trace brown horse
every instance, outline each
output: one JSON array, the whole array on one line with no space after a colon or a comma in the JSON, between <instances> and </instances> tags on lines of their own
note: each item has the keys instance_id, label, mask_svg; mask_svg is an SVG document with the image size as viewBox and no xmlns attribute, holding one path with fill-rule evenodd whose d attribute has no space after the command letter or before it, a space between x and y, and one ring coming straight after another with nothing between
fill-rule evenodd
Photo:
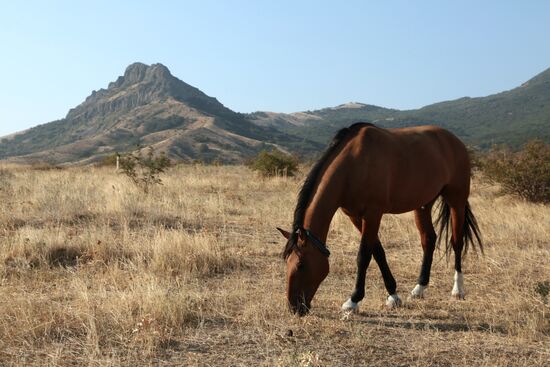
<instances>
[{"instance_id":1,"label":"brown horse","mask_svg":"<svg viewBox=\"0 0 550 367\"><path fill-rule=\"evenodd\" d=\"M439 127L428 126L394 129L383 129L367 123L357 123L339 131L319 161L313 166L300 191L291 232L278 229L288 240L283 255L286 260L287 299L292 312L303 315L309 311L312 300L320 284L329 273L328 249L325 244L331 220L338 208L342 209L361 233L361 241L357 258L357 276L355 288L350 298L343 305L341 309L355 311L364 296L366 272L372 256L377 261L389 294L386 304L391 307L399 306L401 302L396 292L396 282L390 271L378 234L381 219L384 213L402 213L414 210L424 254L418 283L411 293L412 297L422 297L429 281L431 265L437 237L432 223L431 210L437 198L442 197L439 219L439 239L446 238L446 251L455 250L455 282L451 295L459 299L464 299L461 257L474 238L482 249L478 226L468 203L470 187L470 165L468 153L463 143L451 133ZM452 224L450 245L448 240L449 220Z\"/></svg>"}]
</instances>

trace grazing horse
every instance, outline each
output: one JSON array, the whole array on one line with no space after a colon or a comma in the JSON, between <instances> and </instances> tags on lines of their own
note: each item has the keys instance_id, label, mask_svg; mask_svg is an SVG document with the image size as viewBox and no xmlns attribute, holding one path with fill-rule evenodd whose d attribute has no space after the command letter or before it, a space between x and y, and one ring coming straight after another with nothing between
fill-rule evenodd
<instances>
[{"instance_id":1,"label":"grazing horse","mask_svg":"<svg viewBox=\"0 0 550 367\"><path fill-rule=\"evenodd\" d=\"M464 299L463 276L460 259L470 243L476 241L483 250L478 227L468 202L470 187L470 165L468 153L463 143L450 132L435 126L426 126L392 129L383 129L367 123L357 123L339 131L321 158L312 168L300 190L294 216L293 226L290 232L277 228L288 240L283 253L286 264L287 298L291 311L304 316L311 307L311 302L320 284L329 273L329 251L325 243L331 221L336 211L341 208L362 235L357 258L357 275L355 288L351 296L342 306L342 310L355 311L364 297L366 272L373 256L381 271L388 296L386 303L389 307L399 306L401 301L396 292L396 282L387 263L384 250L378 236L381 219L386 212L395 214L414 211L423 251L423 260L417 284L411 292L412 297L421 298L429 282L432 260L437 238L431 218L432 206L438 197L442 197L439 218L439 240L445 238L447 255L453 248L455 256L455 272L452 296L458 299ZM449 221L452 226L449 242Z\"/></svg>"}]
</instances>

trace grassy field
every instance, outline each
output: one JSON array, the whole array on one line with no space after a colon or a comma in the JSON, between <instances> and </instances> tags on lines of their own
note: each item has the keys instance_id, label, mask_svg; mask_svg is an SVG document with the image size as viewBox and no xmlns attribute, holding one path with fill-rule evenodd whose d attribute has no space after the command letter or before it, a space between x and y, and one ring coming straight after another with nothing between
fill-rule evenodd
<instances>
[{"instance_id":1,"label":"grassy field","mask_svg":"<svg viewBox=\"0 0 550 367\"><path fill-rule=\"evenodd\" d=\"M289 227L301 177L261 179L243 167L180 166L163 175L164 184L145 195L112 169L35 170L5 165L0 170L0 366L22 365L135 366L139 365L270 366L550 366L550 301L543 296L550 277L550 208L498 195L496 188L475 181L471 201L486 243L486 256L469 253L464 262L466 301L450 300L454 269L441 250L436 252L431 281L425 299L405 302L404 307L394 310L384 309L385 291L378 267L372 265L367 280L367 294L359 313L343 320L339 310L353 288L359 234L340 212L334 218L328 240L331 251L331 272L314 298L312 314L302 319L289 315L284 302L284 264L280 257L284 241L274 227ZM421 247L412 214L384 216L380 236L403 299L414 286L421 262Z\"/></svg>"}]
</instances>

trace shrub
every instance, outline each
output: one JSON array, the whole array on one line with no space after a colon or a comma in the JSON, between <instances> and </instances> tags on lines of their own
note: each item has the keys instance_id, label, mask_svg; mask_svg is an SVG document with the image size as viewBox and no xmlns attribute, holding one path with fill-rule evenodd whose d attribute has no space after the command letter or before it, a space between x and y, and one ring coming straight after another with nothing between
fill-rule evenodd
<instances>
[{"instance_id":1,"label":"shrub","mask_svg":"<svg viewBox=\"0 0 550 367\"><path fill-rule=\"evenodd\" d=\"M294 157L277 150L274 150L270 152L266 151L262 151L248 163L249 168L258 172L264 176L294 176L298 167L298 160Z\"/></svg>"},{"instance_id":2,"label":"shrub","mask_svg":"<svg viewBox=\"0 0 550 367\"><path fill-rule=\"evenodd\" d=\"M30 169L36 171L44 171L59 170L63 170L63 167L47 162L40 161L42 162L34 162L30 165Z\"/></svg>"},{"instance_id":3,"label":"shrub","mask_svg":"<svg viewBox=\"0 0 550 367\"><path fill-rule=\"evenodd\" d=\"M120 158L120 168L124 174L128 177L139 187L146 193L148 193L151 186L163 184L159 176L162 173L171 165L170 161L162 151L159 155L155 155L154 147L149 147L145 156L142 149L139 149L135 152L123 155Z\"/></svg>"},{"instance_id":4,"label":"shrub","mask_svg":"<svg viewBox=\"0 0 550 367\"><path fill-rule=\"evenodd\" d=\"M504 192L518 195L529 201L546 203L550 202L550 145L538 140L533 140L525 145L521 151L513 152L505 148L495 148L482 160L482 168L485 175L490 181L500 183Z\"/></svg>"},{"instance_id":5,"label":"shrub","mask_svg":"<svg viewBox=\"0 0 550 367\"><path fill-rule=\"evenodd\" d=\"M467 149L470 160L470 163L473 174L481 169L482 169L482 152L476 147L468 146Z\"/></svg>"},{"instance_id":6,"label":"shrub","mask_svg":"<svg viewBox=\"0 0 550 367\"><path fill-rule=\"evenodd\" d=\"M101 167L116 167L117 157L119 157L119 153L114 153L112 154L104 156L101 160L99 160L96 164L96 166Z\"/></svg>"}]
</instances>

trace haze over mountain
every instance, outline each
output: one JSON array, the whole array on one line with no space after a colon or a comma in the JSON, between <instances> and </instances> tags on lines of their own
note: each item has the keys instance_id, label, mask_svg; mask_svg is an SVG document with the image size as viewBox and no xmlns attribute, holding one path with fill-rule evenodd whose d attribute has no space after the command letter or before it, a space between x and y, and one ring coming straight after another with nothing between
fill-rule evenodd
<instances>
[{"instance_id":1,"label":"haze over mountain","mask_svg":"<svg viewBox=\"0 0 550 367\"><path fill-rule=\"evenodd\" d=\"M216 99L174 77L164 65L135 63L128 67L123 75L103 89L94 92L80 105L70 110L65 118L35 127L0 139L0 158L20 162L47 161L53 163L89 163L115 152L133 151L138 146L152 146L175 159L232 162L239 162L263 149L275 148L301 155L312 155L321 150L337 129L358 121L369 121L384 127L396 127L423 124L434 124L448 128L469 144L485 148L495 143L504 143L516 146L532 138L539 138L550 142L550 68L517 88L490 96L477 98L465 98L433 104L416 110L401 111L356 102L325 109L287 114L271 112L258 112L250 114L241 114L228 109Z\"/></svg>"}]
</instances>

